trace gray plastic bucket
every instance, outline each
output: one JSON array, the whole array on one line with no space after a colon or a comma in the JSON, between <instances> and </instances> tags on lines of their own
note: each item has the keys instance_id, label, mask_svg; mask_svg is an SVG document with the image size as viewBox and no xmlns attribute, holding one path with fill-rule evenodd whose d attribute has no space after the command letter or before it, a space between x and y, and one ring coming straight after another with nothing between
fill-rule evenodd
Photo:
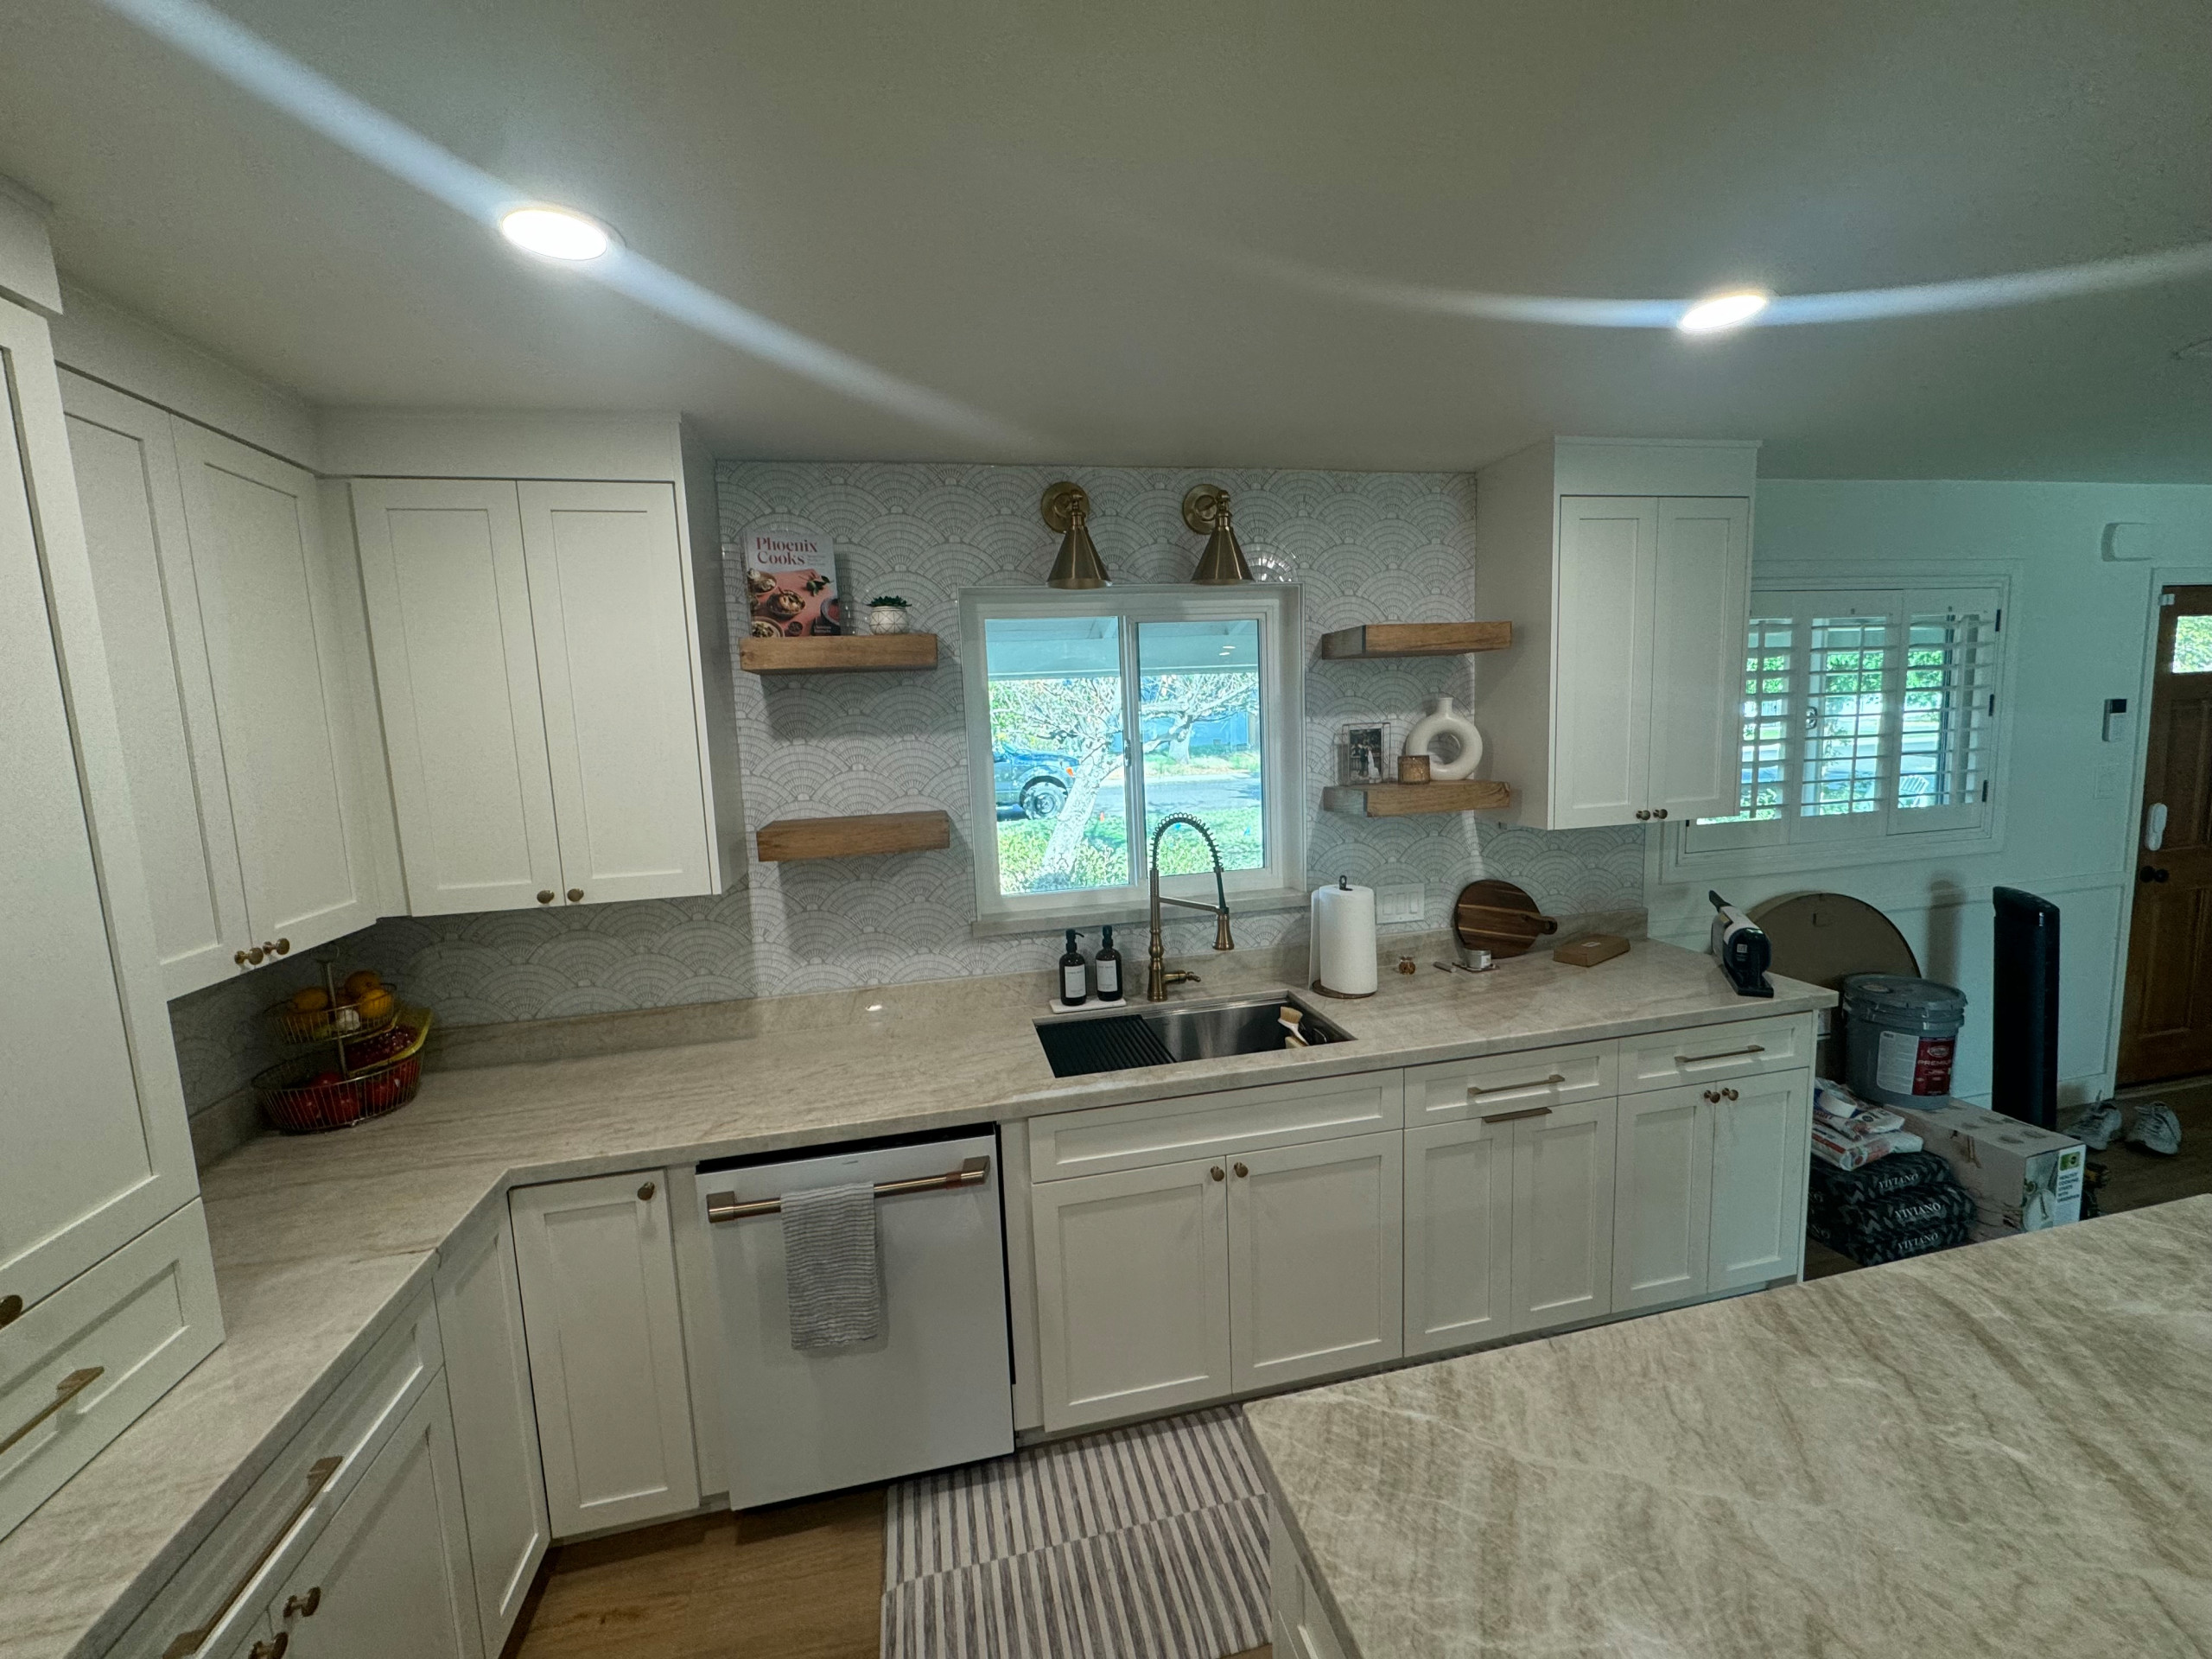
<instances>
[{"instance_id":1,"label":"gray plastic bucket","mask_svg":"<svg viewBox=\"0 0 2212 1659\"><path fill-rule=\"evenodd\" d=\"M1932 1103L1949 1096L1956 1039L1967 1001L1960 989L1935 981L1878 974L1846 976L1840 987L1847 1026L1847 1082L1852 1091L1866 1100L1896 1106Z\"/></svg>"}]
</instances>

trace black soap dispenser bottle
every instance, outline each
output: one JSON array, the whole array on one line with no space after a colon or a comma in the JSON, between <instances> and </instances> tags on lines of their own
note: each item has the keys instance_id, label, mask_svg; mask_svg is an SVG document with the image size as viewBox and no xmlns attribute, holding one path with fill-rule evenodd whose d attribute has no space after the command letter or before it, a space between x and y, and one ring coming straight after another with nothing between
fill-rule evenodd
<instances>
[{"instance_id":1,"label":"black soap dispenser bottle","mask_svg":"<svg viewBox=\"0 0 2212 1659\"><path fill-rule=\"evenodd\" d=\"M1071 1007L1082 1004L1086 1001L1088 982L1085 959L1078 949L1077 931L1071 928L1065 931L1066 950L1059 960L1060 1000L1065 1005Z\"/></svg>"},{"instance_id":2,"label":"black soap dispenser bottle","mask_svg":"<svg viewBox=\"0 0 2212 1659\"><path fill-rule=\"evenodd\" d=\"M1121 981L1122 957L1113 944L1113 928L1109 924L1102 929L1102 945L1094 960L1096 997L1103 1002L1122 1001L1124 995Z\"/></svg>"}]
</instances>

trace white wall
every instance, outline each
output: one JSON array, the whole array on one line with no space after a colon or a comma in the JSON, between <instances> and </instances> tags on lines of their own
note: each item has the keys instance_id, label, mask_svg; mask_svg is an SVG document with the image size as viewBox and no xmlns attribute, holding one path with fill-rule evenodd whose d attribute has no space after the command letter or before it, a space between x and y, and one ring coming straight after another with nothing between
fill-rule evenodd
<instances>
[{"instance_id":1,"label":"white wall","mask_svg":"<svg viewBox=\"0 0 2212 1659\"><path fill-rule=\"evenodd\" d=\"M2017 668L2001 725L2004 835L1995 848L1898 864L1842 866L1792 874L1732 876L1721 884L1732 901L1749 906L1775 894L1811 890L1847 892L1884 909L1906 934L1929 976L1961 985L1971 1001L1954 1087L1961 1096L1986 1099L1990 1077L1991 887L2024 887L2062 908L2062 1099L2086 1099L2109 1090L2120 1013L2120 945L2131 895L2152 621L2158 585L2184 576L2212 581L2212 486L1761 480L1758 496L1755 566L1813 562L1842 574L1860 566L1924 563L1953 571L1976 565L2012 577L2003 648ZM1666 884L1656 854L1660 836L1679 832L1655 828L1647 887L1653 936L1701 949L1710 916L1704 877L1693 886ZM2156 525L2157 563L2110 563L2101 556L2103 526L2117 519ZM2139 716L2126 747L2101 741L2104 699L2127 696Z\"/></svg>"}]
</instances>

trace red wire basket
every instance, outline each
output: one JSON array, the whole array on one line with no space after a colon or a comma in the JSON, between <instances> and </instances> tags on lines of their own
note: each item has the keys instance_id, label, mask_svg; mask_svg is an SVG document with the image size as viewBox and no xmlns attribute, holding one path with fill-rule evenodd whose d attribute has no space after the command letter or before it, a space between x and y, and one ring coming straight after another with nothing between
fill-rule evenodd
<instances>
[{"instance_id":1,"label":"red wire basket","mask_svg":"<svg viewBox=\"0 0 2212 1659\"><path fill-rule=\"evenodd\" d=\"M389 1114L411 1101L420 1087L422 1049L432 1021L429 1010L404 1007L388 1031L347 1046L348 1066L341 1072L323 1057L310 1055L278 1063L253 1079L265 1114L276 1127L287 1133L315 1133L341 1128ZM404 1036L405 1044L365 1065L353 1064L362 1050L386 1047Z\"/></svg>"}]
</instances>

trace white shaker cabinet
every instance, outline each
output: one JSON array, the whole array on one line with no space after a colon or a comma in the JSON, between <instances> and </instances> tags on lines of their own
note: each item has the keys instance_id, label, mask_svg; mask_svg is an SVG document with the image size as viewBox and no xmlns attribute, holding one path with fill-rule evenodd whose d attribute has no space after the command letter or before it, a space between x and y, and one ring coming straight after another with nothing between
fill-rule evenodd
<instances>
[{"instance_id":1,"label":"white shaker cabinet","mask_svg":"<svg viewBox=\"0 0 2212 1659\"><path fill-rule=\"evenodd\" d=\"M1618 1313L1688 1299L1706 1290L1713 1161L1711 1109L1704 1089L1690 1085L1624 1096L1618 1104L1616 1128L1614 1307Z\"/></svg>"},{"instance_id":2,"label":"white shaker cabinet","mask_svg":"<svg viewBox=\"0 0 2212 1659\"><path fill-rule=\"evenodd\" d=\"M1749 1077L1703 1088L1719 1097L1709 1103L1712 1122L1710 1284L1714 1291L1743 1287L1796 1274L1802 1268L1811 1110L1811 1074L1802 1070Z\"/></svg>"},{"instance_id":3,"label":"white shaker cabinet","mask_svg":"<svg viewBox=\"0 0 2212 1659\"><path fill-rule=\"evenodd\" d=\"M1228 1249L1228 1160L1204 1159L1038 1183L1032 1192L1040 1363L1046 1425L1052 1429L1162 1411L1229 1394L1232 1389Z\"/></svg>"},{"instance_id":4,"label":"white shaker cabinet","mask_svg":"<svg viewBox=\"0 0 2212 1659\"><path fill-rule=\"evenodd\" d=\"M410 912L423 914L702 894L720 890L702 700L729 690L702 686L672 484L361 479L351 486Z\"/></svg>"},{"instance_id":5,"label":"white shaker cabinet","mask_svg":"<svg viewBox=\"0 0 2212 1659\"><path fill-rule=\"evenodd\" d=\"M1512 1332L1517 1332L1601 1316L1611 1309L1615 1114L1613 1102L1599 1100L1534 1109L1513 1124Z\"/></svg>"},{"instance_id":6,"label":"white shaker cabinet","mask_svg":"<svg viewBox=\"0 0 2212 1659\"><path fill-rule=\"evenodd\" d=\"M700 1492L667 1194L658 1170L518 1188L509 1196L551 1533L557 1539L689 1513L698 1505Z\"/></svg>"},{"instance_id":7,"label":"white shaker cabinet","mask_svg":"<svg viewBox=\"0 0 2212 1659\"><path fill-rule=\"evenodd\" d=\"M1408 1356L1429 1353L1501 1338L1511 1330L1512 1205L1512 1124L1473 1118L1406 1130L1404 1223L1405 1348Z\"/></svg>"},{"instance_id":8,"label":"white shaker cabinet","mask_svg":"<svg viewBox=\"0 0 2212 1659\"><path fill-rule=\"evenodd\" d=\"M1487 739L1487 774L1513 785L1516 800L1507 814L1532 827L1562 829L1681 819L1733 812L1738 795L1740 713L1749 600L1751 511L1756 445L1554 440L1484 468L1478 476L1478 611L1515 624L1516 645L1477 660L1477 719Z\"/></svg>"}]
</instances>

